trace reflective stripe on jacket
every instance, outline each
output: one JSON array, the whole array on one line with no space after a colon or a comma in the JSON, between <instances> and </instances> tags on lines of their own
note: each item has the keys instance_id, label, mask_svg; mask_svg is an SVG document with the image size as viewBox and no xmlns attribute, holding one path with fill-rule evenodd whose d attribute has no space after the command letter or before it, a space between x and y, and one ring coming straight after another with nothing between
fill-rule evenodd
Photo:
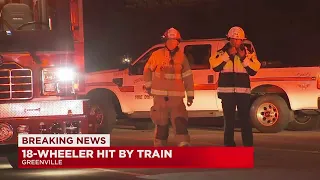
<instances>
[{"instance_id":1,"label":"reflective stripe on jacket","mask_svg":"<svg viewBox=\"0 0 320 180\"><path fill-rule=\"evenodd\" d=\"M193 74L189 64L188 60L182 51L177 51L173 57L173 64L171 64L171 56L169 51L165 47L153 52L144 68L144 79L146 88L151 88L151 94L153 95L174 96L185 97L185 92L188 97L194 98L194 85Z\"/></svg>"},{"instance_id":2,"label":"reflective stripe on jacket","mask_svg":"<svg viewBox=\"0 0 320 180\"><path fill-rule=\"evenodd\" d=\"M228 53L222 50L217 51L209 60L211 68L216 72L220 72L219 77L218 83L218 87L217 91L219 96L223 93L241 93L250 94L251 92L250 77L248 76L253 76L257 73L261 66L261 64L258 60L256 54L253 49L249 49L245 45L246 51L246 56L242 61L238 55L235 56L233 60L229 57Z\"/></svg>"}]
</instances>

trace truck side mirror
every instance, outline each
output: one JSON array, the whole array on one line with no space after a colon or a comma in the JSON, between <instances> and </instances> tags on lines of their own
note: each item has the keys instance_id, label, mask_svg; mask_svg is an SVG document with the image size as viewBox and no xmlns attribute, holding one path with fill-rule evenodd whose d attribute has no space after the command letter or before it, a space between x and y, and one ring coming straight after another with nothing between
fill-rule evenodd
<instances>
[{"instance_id":1,"label":"truck side mirror","mask_svg":"<svg viewBox=\"0 0 320 180\"><path fill-rule=\"evenodd\" d=\"M263 68L267 67L267 62L266 61L262 61L261 64L262 69Z\"/></svg>"}]
</instances>

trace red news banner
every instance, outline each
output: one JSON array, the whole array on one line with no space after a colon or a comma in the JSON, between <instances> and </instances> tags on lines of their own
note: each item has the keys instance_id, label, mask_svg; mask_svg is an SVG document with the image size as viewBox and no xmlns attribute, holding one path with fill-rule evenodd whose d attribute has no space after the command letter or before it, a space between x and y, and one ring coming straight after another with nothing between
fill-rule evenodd
<instances>
[{"instance_id":1,"label":"red news banner","mask_svg":"<svg viewBox=\"0 0 320 180\"><path fill-rule=\"evenodd\" d=\"M253 168L254 164L254 152L253 148L237 147L238 148L215 147L151 147L110 147L110 135L104 134L79 134L75 135L59 134L19 134L18 140L19 152L19 168Z\"/></svg>"}]
</instances>

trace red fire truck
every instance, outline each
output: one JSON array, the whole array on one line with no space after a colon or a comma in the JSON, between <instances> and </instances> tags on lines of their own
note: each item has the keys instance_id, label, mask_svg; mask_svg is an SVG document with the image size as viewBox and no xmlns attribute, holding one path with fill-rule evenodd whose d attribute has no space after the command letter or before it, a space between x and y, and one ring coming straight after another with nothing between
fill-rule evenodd
<instances>
[{"instance_id":1,"label":"red fire truck","mask_svg":"<svg viewBox=\"0 0 320 180\"><path fill-rule=\"evenodd\" d=\"M83 79L84 69L84 63L82 13L82 0L22 0L14 1L0 0L1 21L0 40L0 151L2 156L6 156L12 167L17 167L17 135L20 133L40 134L38 133L53 134L63 134L96 133L95 119L89 116L89 105L88 100L79 97L80 92L84 91ZM94 123L90 123L92 119Z\"/></svg>"}]
</instances>

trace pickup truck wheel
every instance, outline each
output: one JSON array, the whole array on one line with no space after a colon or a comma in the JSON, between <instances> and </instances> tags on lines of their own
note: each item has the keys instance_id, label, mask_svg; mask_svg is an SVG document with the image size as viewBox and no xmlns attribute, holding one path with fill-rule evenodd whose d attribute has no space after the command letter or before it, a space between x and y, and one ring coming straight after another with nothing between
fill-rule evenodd
<instances>
[{"instance_id":1,"label":"pickup truck wheel","mask_svg":"<svg viewBox=\"0 0 320 180\"><path fill-rule=\"evenodd\" d=\"M253 126L259 131L263 133L276 133L281 131L285 129L287 126L289 122L290 114L290 110L287 104L283 98L277 95L265 95L256 99L253 103L250 110L250 115Z\"/></svg>"},{"instance_id":2,"label":"pickup truck wheel","mask_svg":"<svg viewBox=\"0 0 320 180\"><path fill-rule=\"evenodd\" d=\"M290 122L288 125L287 130L298 131L305 131L315 129L318 122L318 118L319 120L320 116L309 115L297 114L296 113L294 121Z\"/></svg>"},{"instance_id":3,"label":"pickup truck wheel","mask_svg":"<svg viewBox=\"0 0 320 180\"><path fill-rule=\"evenodd\" d=\"M96 124L95 125L96 129L96 133L106 134L110 134L112 131L116 123L116 111L113 104L106 103L104 98L103 100L96 101L92 101L91 104L91 109L90 111L91 115L95 116L96 120Z\"/></svg>"},{"instance_id":4,"label":"pickup truck wheel","mask_svg":"<svg viewBox=\"0 0 320 180\"><path fill-rule=\"evenodd\" d=\"M9 163L12 167L12 168L17 169L18 169L18 152L14 152L12 153L6 155L6 156Z\"/></svg>"}]
</instances>

